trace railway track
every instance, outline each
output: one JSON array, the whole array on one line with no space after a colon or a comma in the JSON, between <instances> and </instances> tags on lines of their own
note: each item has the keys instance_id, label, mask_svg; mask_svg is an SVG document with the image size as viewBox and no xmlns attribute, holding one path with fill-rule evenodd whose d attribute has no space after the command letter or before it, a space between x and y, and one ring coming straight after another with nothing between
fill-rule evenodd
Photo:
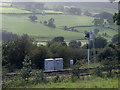
<instances>
[{"instance_id":1,"label":"railway track","mask_svg":"<svg viewBox=\"0 0 120 90\"><path fill-rule=\"evenodd\" d=\"M44 74L53 75L59 74L70 75L72 73L72 69L64 69L62 70L47 71L44 71ZM93 74L89 72L94 69L96 68L80 68L78 69L83 71L82 72L81 74L80 72L80 76L91 75ZM8 73L4 76L9 77L11 77L16 76L21 74L19 73ZM113 68L111 69L113 70L120 70L120 65L116 65L114 66L108 66ZM97 68L101 68L105 69L105 67L97 67Z\"/></svg>"},{"instance_id":2,"label":"railway track","mask_svg":"<svg viewBox=\"0 0 120 90\"><path fill-rule=\"evenodd\" d=\"M60 74L71 74L72 73L72 69L64 69L62 70L47 71L44 71L45 74L51 75L55 74L53 75ZM89 75L91 75L90 71L96 68L80 68L78 69L80 70L84 73L80 73L80 76ZM109 66L109 69L111 67L113 71L114 70L119 70L120 69L120 65L114 65L116 66ZM105 71L106 71L106 67L96 67L99 68L100 68L104 70Z\"/></svg>"}]
</instances>

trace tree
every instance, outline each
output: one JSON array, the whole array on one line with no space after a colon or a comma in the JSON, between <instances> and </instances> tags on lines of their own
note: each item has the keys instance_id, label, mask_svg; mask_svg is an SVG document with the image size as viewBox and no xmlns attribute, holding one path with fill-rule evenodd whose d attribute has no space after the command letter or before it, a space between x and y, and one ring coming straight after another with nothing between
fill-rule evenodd
<instances>
[{"instance_id":1,"label":"tree","mask_svg":"<svg viewBox=\"0 0 120 90\"><path fill-rule=\"evenodd\" d=\"M113 36L112 41L113 42L115 43L116 42L117 44L118 40L118 34L117 34Z\"/></svg>"},{"instance_id":2,"label":"tree","mask_svg":"<svg viewBox=\"0 0 120 90\"><path fill-rule=\"evenodd\" d=\"M76 40L72 40L71 42L70 40L69 46L72 48L79 48L81 46L81 42L79 41L78 43Z\"/></svg>"},{"instance_id":3,"label":"tree","mask_svg":"<svg viewBox=\"0 0 120 90\"><path fill-rule=\"evenodd\" d=\"M113 15L111 13L105 12L101 12L103 13L97 14L93 17L95 17L99 19L103 19L112 20Z\"/></svg>"},{"instance_id":4,"label":"tree","mask_svg":"<svg viewBox=\"0 0 120 90\"><path fill-rule=\"evenodd\" d=\"M100 60L105 60L106 59L110 60L114 60L116 56L116 54L114 50L115 49L113 49L110 47L105 47L104 49L99 52L98 56Z\"/></svg>"},{"instance_id":5,"label":"tree","mask_svg":"<svg viewBox=\"0 0 120 90\"><path fill-rule=\"evenodd\" d=\"M54 18L50 18L48 21L48 26L51 27L55 28L56 27L54 23L55 19L54 21Z\"/></svg>"},{"instance_id":6,"label":"tree","mask_svg":"<svg viewBox=\"0 0 120 90\"><path fill-rule=\"evenodd\" d=\"M104 19L99 19L95 18L93 21L94 25L97 26L102 26L104 22Z\"/></svg>"},{"instance_id":7,"label":"tree","mask_svg":"<svg viewBox=\"0 0 120 90\"><path fill-rule=\"evenodd\" d=\"M64 42L64 37L60 36L59 37L55 37L52 41L59 42Z\"/></svg>"},{"instance_id":8,"label":"tree","mask_svg":"<svg viewBox=\"0 0 120 90\"><path fill-rule=\"evenodd\" d=\"M76 15L81 15L81 9L76 7L71 7L69 10L70 13Z\"/></svg>"},{"instance_id":9,"label":"tree","mask_svg":"<svg viewBox=\"0 0 120 90\"><path fill-rule=\"evenodd\" d=\"M19 37L17 34L13 34L12 32L8 32L4 30L0 31L2 32L2 39L3 41L7 41L12 40Z\"/></svg>"},{"instance_id":10,"label":"tree","mask_svg":"<svg viewBox=\"0 0 120 90\"><path fill-rule=\"evenodd\" d=\"M107 40L105 38L101 37L96 37L94 41L95 44L95 48L104 48L107 44ZM93 42L93 41L90 41L90 48L92 48Z\"/></svg>"},{"instance_id":11,"label":"tree","mask_svg":"<svg viewBox=\"0 0 120 90\"><path fill-rule=\"evenodd\" d=\"M63 27L64 30L68 30L68 27L66 26Z\"/></svg>"},{"instance_id":12,"label":"tree","mask_svg":"<svg viewBox=\"0 0 120 90\"><path fill-rule=\"evenodd\" d=\"M115 22L118 26L118 44L120 44L120 0L118 4L118 9L119 9L118 13L115 13L113 17L114 24Z\"/></svg>"},{"instance_id":13,"label":"tree","mask_svg":"<svg viewBox=\"0 0 120 90\"><path fill-rule=\"evenodd\" d=\"M94 32L97 36L97 33L98 35L99 29L95 29Z\"/></svg>"},{"instance_id":14,"label":"tree","mask_svg":"<svg viewBox=\"0 0 120 90\"><path fill-rule=\"evenodd\" d=\"M28 56L25 56L25 58L23 62L23 68L21 70L21 74L22 78L26 81L28 81L28 79L31 75L32 70L31 65L32 64L31 61Z\"/></svg>"},{"instance_id":15,"label":"tree","mask_svg":"<svg viewBox=\"0 0 120 90\"><path fill-rule=\"evenodd\" d=\"M31 54L30 58L32 59L33 67L39 69L45 69L43 68L44 66L44 60L47 58L52 58L53 56L49 49L45 46L41 46L37 47L31 51L30 56Z\"/></svg>"},{"instance_id":16,"label":"tree","mask_svg":"<svg viewBox=\"0 0 120 90\"><path fill-rule=\"evenodd\" d=\"M33 15L28 17L30 18L29 19L32 21L36 21L37 20L37 16Z\"/></svg>"},{"instance_id":17,"label":"tree","mask_svg":"<svg viewBox=\"0 0 120 90\"><path fill-rule=\"evenodd\" d=\"M42 22L45 24L43 25L47 25L47 21Z\"/></svg>"},{"instance_id":18,"label":"tree","mask_svg":"<svg viewBox=\"0 0 120 90\"><path fill-rule=\"evenodd\" d=\"M109 24L110 25L114 24L113 23L113 19L108 19L107 21Z\"/></svg>"},{"instance_id":19,"label":"tree","mask_svg":"<svg viewBox=\"0 0 120 90\"><path fill-rule=\"evenodd\" d=\"M33 41L29 36L25 34L25 35L20 36L20 37L15 39L11 41L3 42L2 54L4 61L7 61L4 63L3 64L9 68L13 66L15 66L13 69L15 69L15 67L17 68L21 68L23 64L22 63L26 55L30 54L29 53L32 49L34 45L33 46Z\"/></svg>"},{"instance_id":20,"label":"tree","mask_svg":"<svg viewBox=\"0 0 120 90\"><path fill-rule=\"evenodd\" d=\"M88 10L84 12L84 15L88 16L92 16L92 15Z\"/></svg>"}]
</instances>

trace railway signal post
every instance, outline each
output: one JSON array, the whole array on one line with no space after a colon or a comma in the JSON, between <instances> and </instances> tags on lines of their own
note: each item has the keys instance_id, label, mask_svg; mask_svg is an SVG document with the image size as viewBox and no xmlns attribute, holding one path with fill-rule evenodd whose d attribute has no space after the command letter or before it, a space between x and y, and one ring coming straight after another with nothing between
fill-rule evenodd
<instances>
[{"instance_id":1,"label":"railway signal post","mask_svg":"<svg viewBox=\"0 0 120 90\"><path fill-rule=\"evenodd\" d=\"M90 32L86 32L88 33L85 33L85 37L88 41L87 45L88 53L88 68L90 68L90 47L89 43L90 37Z\"/></svg>"}]
</instances>

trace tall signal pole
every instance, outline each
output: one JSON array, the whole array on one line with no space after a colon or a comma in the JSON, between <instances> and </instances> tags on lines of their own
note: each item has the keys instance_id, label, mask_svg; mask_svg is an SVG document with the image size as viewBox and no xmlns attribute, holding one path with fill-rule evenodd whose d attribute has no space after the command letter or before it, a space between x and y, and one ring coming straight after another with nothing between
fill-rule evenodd
<instances>
[{"instance_id":1,"label":"tall signal pole","mask_svg":"<svg viewBox=\"0 0 120 90\"><path fill-rule=\"evenodd\" d=\"M89 42L89 38L88 40L88 68L90 68L90 49Z\"/></svg>"},{"instance_id":2,"label":"tall signal pole","mask_svg":"<svg viewBox=\"0 0 120 90\"><path fill-rule=\"evenodd\" d=\"M96 34L92 33L93 41L93 49L94 61L94 67L96 67L96 56L95 43L95 35Z\"/></svg>"},{"instance_id":3,"label":"tall signal pole","mask_svg":"<svg viewBox=\"0 0 120 90\"><path fill-rule=\"evenodd\" d=\"M89 45L90 33L88 31L85 36L88 41L87 47L88 49L88 68L90 68L90 45Z\"/></svg>"}]
</instances>

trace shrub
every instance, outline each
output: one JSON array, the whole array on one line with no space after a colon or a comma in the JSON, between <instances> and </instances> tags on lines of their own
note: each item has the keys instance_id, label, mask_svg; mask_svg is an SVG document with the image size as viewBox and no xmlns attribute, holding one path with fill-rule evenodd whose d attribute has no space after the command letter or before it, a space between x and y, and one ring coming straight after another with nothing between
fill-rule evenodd
<instances>
[{"instance_id":1,"label":"shrub","mask_svg":"<svg viewBox=\"0 0 120 90\"><path fill-rule=\"evenodd\" d=\"M29 16L29 18L32 22L33 21L37 20L37 16L33 15L34 16Z\"/></svg>"},{"instance_id":2,"label":"shrub","mask_svg":"<svg viewBox=\"0 0 120 90\"><path fill-rule=\"evenodd\" d=\"M41 71L37 71L33 76L34 76L34 81L33 79L34 84L45 83L47 83L47 81L46 77L43 72L42 69Z\"/></svg>"},{"instance_id":3,"label":"shrub","mask_svg":"<svg viewBox=\"0 0 120 90\"><path fill-rule=\"evenodd\" d=\"M54 77L53 80L54 83L59 82L61 82L65 80L65 77L57 75L57 76Z\"/></svg>"},{"instance_id":4,"label":"shrub","mask_svg":"<svg viewBox=\"0 0 120 90\"><path fill-rule=\"evenodd\" d=\"M102 75L102 69L100 67L96 67L93 71L94 75L99 76L101 77Z\"/></svg>"},{"instance_id":5,"label":"shrub","mask_svg":"<svg viewBox=\"0 0 120 90\"><path fill-rule=\"evenodd\" d=\"M21 74L22 78L26 81L28 81L28 79L31 75L31 69L32 71L31 65L31 61L28 56L26 56L23 63L23 68L21 70Z\"/></svg>"}]
</instances>

